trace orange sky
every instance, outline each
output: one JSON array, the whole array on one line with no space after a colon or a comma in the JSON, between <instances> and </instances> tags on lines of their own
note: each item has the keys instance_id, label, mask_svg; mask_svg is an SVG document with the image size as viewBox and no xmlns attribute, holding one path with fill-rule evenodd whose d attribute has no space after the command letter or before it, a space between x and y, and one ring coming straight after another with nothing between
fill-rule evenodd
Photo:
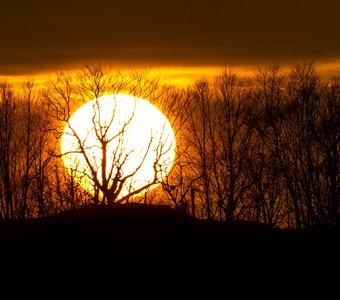
<instances>
[{"instance_id":1,"label":"orange sky","mask_svg":"<svg viewBox=\"0 0 340 300\"><path fill-rule=\"evenodd\" d=\"M163 82L174 84L183 87L187 86L202 78L206 78L211 80L217 75L224 70L225 67L230 67L240 76L253 76L256 71L264 65L253 65L249 66L203 66L163 67L149 67L141 66L139 67L148 70L149 74L158 78ZM43 85L48 80L54 76L58 70L52 70L48 72L38 73L0 76L0 78L8 78L14 85L19 85L28 79L34 79L36 86ZM340 76L340 60L334 61L320 63L316 63L315 65L320 75L328 77L331 76ZM288 71L294 65L282 65L281 68L283 72ZM67 70L71 71L75 71L79 69L78 66L74 68L69 67ZM138 65L133 67L138 69ZM126 67L122 67L123 71ZM117 68L120 69L119 65Z\"/></svg>"}]
</instances>

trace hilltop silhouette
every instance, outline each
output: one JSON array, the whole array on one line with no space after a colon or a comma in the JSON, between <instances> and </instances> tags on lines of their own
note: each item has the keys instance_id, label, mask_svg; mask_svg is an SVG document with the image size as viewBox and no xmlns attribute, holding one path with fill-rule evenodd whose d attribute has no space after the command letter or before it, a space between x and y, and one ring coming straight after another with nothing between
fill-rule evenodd
<instances>
[{"instance_id":1,"label":"hilltop silhouette","mask_svg":"<svg viewBox=\"0 0 340 300\"><path fill-rule=\"evenodd\" d=\"M123 278L142 279L146 276L155 276L159 279L175 276L176 280L199 279L206 278L211 281L227 278L237 282L240 277L244 282L273 280L282 277L286 271L292 279L309 276L314 279L329 275L328 268L334 268L338 262L336 258L340 249L338 228L334 227L306 229L301 231L275 229L263 224L248 222L232 222L204 221L185 215L169 206L136 204L111 206L86 206L77 210L65 211L55 216L24 221L14 220L0 222L0 247L1 257L6 258L2 266L3 274L10 270L22 274L31 270L38 270L41 277L60 272L69 278L91 277L95 274Z\"/></svg>"}]
</instances>

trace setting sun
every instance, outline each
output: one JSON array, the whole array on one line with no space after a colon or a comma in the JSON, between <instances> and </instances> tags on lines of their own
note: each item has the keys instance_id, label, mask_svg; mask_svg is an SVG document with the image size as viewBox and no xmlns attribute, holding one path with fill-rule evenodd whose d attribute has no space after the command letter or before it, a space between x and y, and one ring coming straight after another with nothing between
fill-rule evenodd
<instances>
[{"instance_id":1,"label":"setting sun","mask_svg":"<svg viewBox=\"0 0 340 300\"><path fill-rule=\"evenodd\" d=\"M175 135L167 118L154 106L147 101L130 95L120 94L102 96L88 102L77 110L73 115L65 128L61 143L61 149L63 156L63 161L71 175L73 175L82 187L93 193L96 185L99 189L101 194L110 189L117 194L115 198L119 199L125 196L153 186L169 172L175 156Z\"/></svg>"}]
</instances>

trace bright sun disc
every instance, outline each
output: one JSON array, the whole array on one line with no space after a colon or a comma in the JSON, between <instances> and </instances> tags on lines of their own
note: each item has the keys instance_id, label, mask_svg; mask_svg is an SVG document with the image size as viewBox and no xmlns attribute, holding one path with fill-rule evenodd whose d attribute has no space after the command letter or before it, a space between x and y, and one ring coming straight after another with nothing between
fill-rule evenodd
<instances>
[{"instance_id":1,"label":"bright sun disc","mask_svg":"<svg viewBox=\"0 0 340 300\"><path fill-rule=\"evenodd\" d=\"M114 177L126 178L118 198L125 196L153 182L161 179L170 171L175 155L175 135L167 118L154 106L147 101L130 95L120 94L113 94L91 100L81 107L73 114L64 131L61 142L61 150L63 161L70 175L74 176L82 187L93 193L94 187L94 175L98 178L99 182L103 184L103 144L106 149L106 165L105 176L112 185Z\"/></svg>"}]
</instances>

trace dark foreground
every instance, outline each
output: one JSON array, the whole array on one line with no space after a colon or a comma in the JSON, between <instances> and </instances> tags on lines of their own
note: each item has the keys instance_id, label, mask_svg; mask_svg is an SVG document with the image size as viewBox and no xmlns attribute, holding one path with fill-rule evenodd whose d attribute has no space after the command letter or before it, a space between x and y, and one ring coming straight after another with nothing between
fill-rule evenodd
<instances>
[{"instance_id":1,"label":"dark foreground","mask_svg":"<svg viewBox=\"0 0 340 300\"><path fill-rule=\"evenodd\" d=\"M331 289L339 279L340 242L339 235L339 228L334 227L307 229L303 231L276 230L261 224L249 223L235 223L205 222L185 216L167 206L149 206L132 204L113 207L85 207L77 211L69 211L50 218L25 221L0 222L0 239L1 273L3 278L17 280L36 279L36 284L48 278L60 287L75 281L81 281L85 286L100 282L104 285L120 283L148 282L153 285L157 282L166 283L173 288L186 286L191 282L196 283L195 290L202 288L214 290L218 287L226 292L236 284L244 287L257 286L261 289L268 289L272 284L283 290L296 285L300 287L306 281L306 288L313 288L322 281L327 282L326 289Z\"/></svg>"}]
</instances>

